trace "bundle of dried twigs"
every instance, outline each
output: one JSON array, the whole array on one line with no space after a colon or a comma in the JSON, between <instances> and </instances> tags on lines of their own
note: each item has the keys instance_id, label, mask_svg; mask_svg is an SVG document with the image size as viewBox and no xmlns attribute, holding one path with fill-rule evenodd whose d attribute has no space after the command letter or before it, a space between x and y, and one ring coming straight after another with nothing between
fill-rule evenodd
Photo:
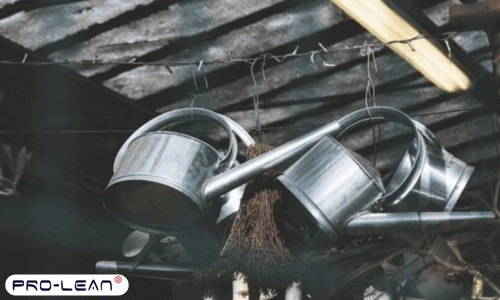
<instances>
[{"instance_id":1,"label":"bundle of dried twigs","mask_svg":"<svg viewBox=\"0 0 500 300\"><path fill-rule=\"evenodd\" d=\"M197 275L200 282L211 282L233 280L236 273L243 273L250 287L250 295L261 290L272 289L283 289L297 279L298 265L286 247L283 239L279 232L274 215L274 208L282 200L283 190L275 178L276 174L271 171L247 183L241 202L239 210L219 258L211 268ZM247 159L252 159L272 149L272 147L262 144L257 144L249 147L247 151Z\"/></svg>"}]
</instances>

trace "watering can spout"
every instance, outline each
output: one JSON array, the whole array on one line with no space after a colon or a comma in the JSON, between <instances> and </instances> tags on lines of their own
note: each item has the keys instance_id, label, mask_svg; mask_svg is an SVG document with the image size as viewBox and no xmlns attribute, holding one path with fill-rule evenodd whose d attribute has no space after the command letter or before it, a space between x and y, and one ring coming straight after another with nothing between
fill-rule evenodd
<instances>
[{"instance_id":1,"label":"watering can spout","mask_svg":"<svg viewBox=\"0 0 500 300\"><path fill-rule=\"evenodd\" d=\"M438 232L468 229L491 228L496 228L500 227L500 220L496 218L493 212L483 211L467 211L465 212L415 212L393 213L371 213L361 214L353 217L345 223L344 228L345 233L351 235L370 235L394 233L396 229L399 232L418 232L429 231Z\"/></svg>"},{"instance_id":2,"label":"watering can spout","mask_svg":"<svg viewBox=\"0 0 500 300\"><path fill-rule=\"evenodd\" d=\"M308 134L288 142L258 157L226 171L211 178L205 183L202 193L204 201L209 200L219 196L237 187L260 174L280 166L290 160L301 155L323 137L330 134L335 135L341 130L341 121L335 121L321 127L313 131Z\"/></svg>"}]
</instances>

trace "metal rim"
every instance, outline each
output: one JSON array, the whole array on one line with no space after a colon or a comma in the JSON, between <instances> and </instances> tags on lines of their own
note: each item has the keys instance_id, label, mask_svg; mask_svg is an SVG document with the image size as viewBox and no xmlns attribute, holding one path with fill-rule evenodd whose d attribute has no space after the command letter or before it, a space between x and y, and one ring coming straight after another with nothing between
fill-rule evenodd
<instances>
[{"instance_id":1,"label":"metal rim","mask_svg":"<svg viewBox=\"0 0 500 300\"><path fill-rule=\"evenodd\" d=\"M447 212L452 211L469 180L475 168L469 165L465 165L465 166L462 173L456 183L444 209Z\"/></svg>"},{"instance_id":2,"label":"metal rim","mask_svg":"<svg viewBox=\"0 0 500 300\"><path fill-rule=\"evenodd\" d=\"M110 181L106 189L114 184L123 182L128 181L129 178L134 178L134 180L146 181L147 182L152 182L166 186L172 187L180 192L184 194L189 198L193 200L193 202L197 205L201 212L205 212L208 208L201 199L200 195L197 195L190 190L186 188L174 181L166 179L167 178L152 175L144 174L135 174L129 175L122 176L115 180Z\"/></svg>"},{"instance_id":3,"label":"metal rim","mask_svg":"<svg viewBox=\"0 0 500 300\"><path fill-rule=\"evenodd\" d=\"M210 110L198 108L188 108L184 109L178 109L165 113L154 118L143 125L132 134L123 144L116 155L113 167L113 171L116 172L121 162L123 157L131 142L139 136L152 131L158 130L170 123L184 121L184 122L196 119L206 119L214 121L224 128L229 138L229 144L228 151L225 156L221 160L219 165L225 165L227 168L233 165L237 154L237 146L236 139L227 121L219 114ZM190 116L190 119L185 119Z\"/></svg>"}]
</instances>

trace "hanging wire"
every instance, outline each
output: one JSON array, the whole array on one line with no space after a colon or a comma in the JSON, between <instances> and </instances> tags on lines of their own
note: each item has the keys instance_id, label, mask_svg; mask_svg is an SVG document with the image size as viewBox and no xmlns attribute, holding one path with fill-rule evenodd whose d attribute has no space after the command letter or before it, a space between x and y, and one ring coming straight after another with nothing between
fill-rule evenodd
<instances>
[{"instance_id":1,"label":"hanging wire","mask_svg":"<svg viewBox=\"0 0 500 300\"><path fill-rule=\"evenodd\" d=\"M256 63L257 63L259 59L255 59L251 65L250 68L250 72L252 80L253 86L252 85L253 99L254 110L255 124L255 129L258 134L262 133L261 132L260 112L259 107L260 102L257 83L254 72L254 67Z\"/></svg>"},{"instance_id":2,"label":"hanging wire","mask_svg":"<svg viewBox=\"0 0 500 300\"><path fill-rule=\"evenodd\" d=\"M367 110L370 120L373 126L372 127L373 153L374 161L373 163L376 167L377 161L378 140L381 140L381 132L380 127L374 120L371 114L368 99L372 99L372 107L376 107L375 88L375 84L372 78L370 64L372 60L376 72L378 71L375 56L375 51L372 44L367 44L365 50L364 50L367 57L367 83L365 91L365 106ZM377 141L377 132L378 131L379 138Z\"/></svg>"},{"instance_id":3,"label":"hanging wire","mask_svg":"<svg viewBox=\"0 0 500 300\"><path fill-rule=\"evenodd\" d=\"M191 108L194 107L196 101L201 95L200 91L199 90L197 78L196 74L196 70L192 65L190 66L192 75L193 83L195 89L195 93L191 93L192 99L190 105ZM200 62L200 66L201 68L201 64Z\"/></svg>"},{"instance_id":4,"label":"hanging wire","mask_svg":"<svg viewBox=\"0 0 500 300\"><path fill-rule=\"evenodd\" d=\"M167 61L163 60L149 61L141 61L134 57L129 59L111 60L105 60L97 59L98 55L94 55L91 59L84 59L74 60L66 59L62 60L58 57L51 61L27 61L28 53L25 53L24 56L17 61L11 60L0 60L0 64L7 65L31 65L35 66L58 65L75 65L88 66L111 65L148 66L165 66L170 73L174 73L170 67L181 66L197 66L200 72L203 66L222 64L230 64L242 62L251 64L257 59L263 59L262 55L256 57L246 58L240 57L234 58L229 50L227 59L218 59L214 60L200 59L193 61ZM325 47L321 44L318 44L321 49L304 52L298 52L298 45L292 52L280 55L265 54L265 59L272 59L279 63L283 62L286 58L309 56L313 64L315 55L337 51L346 51L357 50L366 48L366 43L351 46L345 43L338 43L329 48ZM418 35L412 38L401 40L395 40L384 43L371 43L374 48L380 49L393 44L406 44L412 49L411 42L422 39L429 39L443 41L449 46L448 40L452 38L455 32L447 32L442 34L430 35ZM333 65L323 60L324 66L333 66Z\"/></svg>"},{"instance_id":5,"label":"hanging wire","mask_svg":"<svg viewBox=\"0 0 500 300\"><path fill-rule=\"evenodd\" d=\"M204 70L204 62L202 59L199 63L198 68L198 72L202 72L201 73L204 79L205 87L208 91L209 87L208 80Z\"/></svg>"},{"instance_id":6,"label":"hanging wire","mask_svg":"<svg viewBox=\"0 0 500 300\"><path fill-rule=\"evenodd\" d=\"M260 101L254 67L260 61L263 80L266 80L265 67L266 61L270 59L280 63L289 58L304 57L309 57L313 64L315 56L338 51L362 50L367 57L367 83L365 93L365 105L369 111L369 99L372 99L372 106L376 106L375 91L375 85L371 73L371 65L377 72L377 66L375 56L375 49L380 50L389 45L396 44L407 44L410 48L413 41L424 39L430 39L444 41L446 45L456 32L446 32L438 35L419 35L409 39L390 41L386 43L378 43L350 45L343 42L327 47L318 42L319 49L300 53L297 45L292 52L276 55L268 53L252 58L233 57L232 53L228 50L226 59L210 60L203 59L194 61L168 61L160 60L149 62L140 61L135 58L124 60L112 60L106 61L100 60L96 54L92 59L72 60L60 60L58 56L54 61L28 61L28 52L18 61L1 60L0 65L32 65L36 66L59 65L82 65L86 66L111 65L154 66L161 66L166 67L169 73L173 73L171 67L186 66L191 68L195 92L192 96L191 106L194 106L197 99L202 96L197 78L197 72L201 72L204 79L205 89L209 89L208 81L204 70L205 66L223 64L245 63L249 64L251 73L255 122L255 128L257 132L263 131L260 119ZM71 133L79 134L86 133L129 133L134 131L110 130L99 131L77 130L63 130L59 131L0 131L0 134L48 134ZM436 114L441 114L480 109L485 109L481 107L464 108L464 109L431 112L413 115L422 116ZM336 66L322 55L322 65L328 67ZM283 126L277 127L269 126L265 129L290 129L297 128L297 126ZM377 145L376 141L377 137L374 130L373 136L375 154L374 159L376 163ZM381 141L381 130L378 126L378 137ZM500 158L500 150L496 150Z\"/></svg>"}]
</instances>

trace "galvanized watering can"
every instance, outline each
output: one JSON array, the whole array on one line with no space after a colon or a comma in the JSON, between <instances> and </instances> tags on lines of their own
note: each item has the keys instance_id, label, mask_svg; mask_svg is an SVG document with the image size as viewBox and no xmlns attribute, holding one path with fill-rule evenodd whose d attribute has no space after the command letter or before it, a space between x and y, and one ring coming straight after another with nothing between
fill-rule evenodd
<instances>
[{"instance_id":1,"label":"galvanized watering can","mask_svg":"<svg viewBox=\"0 0 500 300\"><path fill-rule=\"evenodd\" d=\"M373 118L381 118L394 121L405 125L411 129L417 143L416 154L417 159L410 164L399 186L393 188L390 193L386 193L379 173L365 158L344 148L338 141L331 137L325 137L283 173L278 179L294 196L302 208L300 211L306 211L310 218L325 235L336 243L341 242L343 224L350 216L361 211L370 210L373 205L380 201L398 201L406 197L410 192L412 185L417 181L422 169L425 158L424 142L415 125L409 117L403 113L394 109L379 107L369 109L369 114ZM370 120L367 116L368 112L365 110L356 112L350 124L346 124L339 135L343 134L349 129L360 123Z\"/></svg>"},{"instance_id":2,"label":"galvanized watering can","mask_svg":"<svg viewBox=\"0 0 500 300\"><path fill-rule=\"evenodd\" d=\"M334 138L328 136L323 138L311 149L281 175L277 178L294 196L295 200L300 202L316 224L325 234L335 240L340 236L338 229L343 223L346 217L355 212L366 209L383 194L385 190L378 171L364 158L345 148Z\"/></svg>"},{"instance_id":3,"label":"galvanized watering can","mask_svg":"<svg viewBox=\"0 0 500 300\"><path fill-rule=\"evenodd\" d=\"M411 191L403 201L388 203L390 211L451 211L454 207L473 172L474 168L461 161L445 150L441 143L430 130L418 122L414 121L419 130L428 142L425 145L427 156L424 166L418 180L413 186ZM410 149L406 154L393 175L391 181L388 186L389 191L403 180L404 174L408 173L410 167L415 158Z\"/></svg>"},{"instance_id":4,"label":"galvanized watering can","mask_svg":"<svg viewBox=\"0 0 500 300\"><path fill-rule=\"evenodd\" d=\"M206 179L229 168L234 165L237 152L237 143L228 121L216 113L207 110L194 108L171 111L149 121L131 135L118 152L114 165L114 175L105 191L104 200L105 208L121 221L138 230L154 233L165 232L167 228L172 231L189 227L200 221L209 208L207 202L203 201L201 191ZM175 122L186 121L200 119L214 121L224 128L229 138L229 147L224 156L211 146L204 142L187 135L168 131L155 131Z\"/></svg>"}]
</instances>

